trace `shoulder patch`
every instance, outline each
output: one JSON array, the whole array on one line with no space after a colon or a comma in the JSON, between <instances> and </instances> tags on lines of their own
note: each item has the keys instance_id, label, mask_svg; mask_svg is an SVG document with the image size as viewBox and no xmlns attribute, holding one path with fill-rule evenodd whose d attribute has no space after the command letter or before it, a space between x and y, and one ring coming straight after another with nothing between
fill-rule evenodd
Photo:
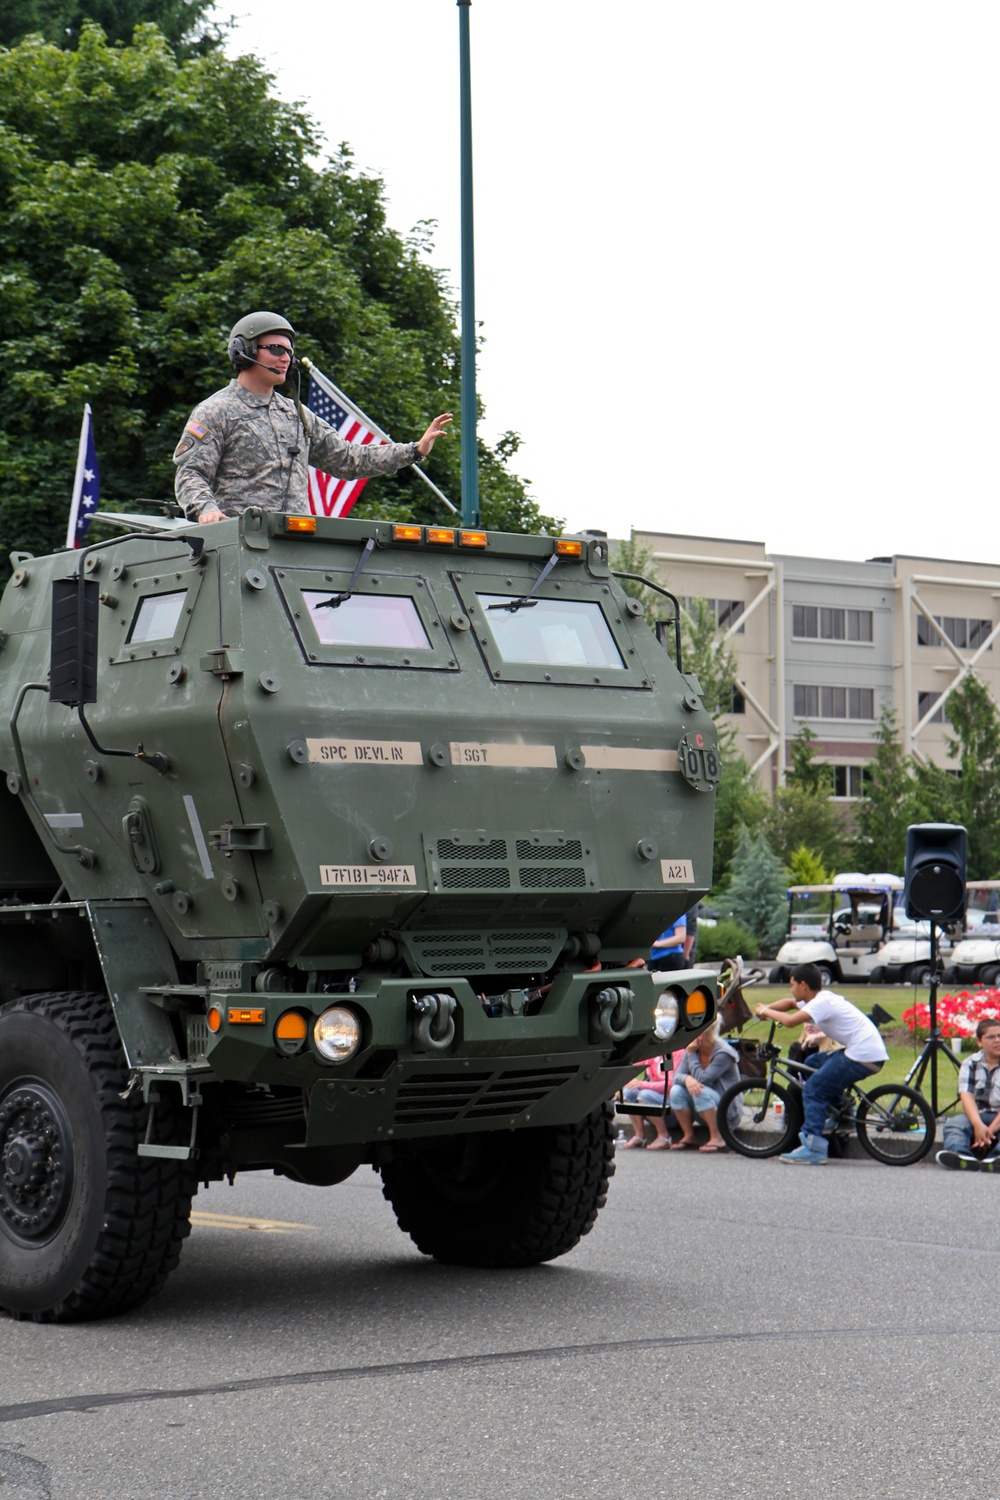
<instances>
[{"instance_id":1,"label":"shoulder patch","mask_svg":"<svg viewBox=\"0 0 1000 1500\"><path fill-rule=\"evenodd\" d=\"M189 432L195 437L202 441L208 434L208 428L192 418L187 424L185 428L185 432Z\"/></svg>"}]
</instances>

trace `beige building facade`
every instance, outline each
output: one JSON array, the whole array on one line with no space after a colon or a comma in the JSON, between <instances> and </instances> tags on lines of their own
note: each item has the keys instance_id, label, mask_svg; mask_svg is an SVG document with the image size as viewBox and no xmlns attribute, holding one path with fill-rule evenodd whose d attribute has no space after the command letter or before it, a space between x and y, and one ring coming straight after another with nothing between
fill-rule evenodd
<instances>
[{"instance_id":1,"label":"beige building facade","mask_svg":"<svg viewBox=\"0 0 1000 1500\"><path fill-rule=\"evenodd\" d=\"M762 542L636 531L635 542L653 552L659 581L681 599L706 598L740 667L732 718L740 747L766 787L782 785L789 766L789 744L804 726L812 730L817 758L833 766L835 795L849 801L861 795L865 766L874 754L876 729L884 705L894 708L904 751L947 766L947 699L973 670L1000 705L1000 566L902 555L859 562L771 554Z\"/></svg>"}]
</instances>

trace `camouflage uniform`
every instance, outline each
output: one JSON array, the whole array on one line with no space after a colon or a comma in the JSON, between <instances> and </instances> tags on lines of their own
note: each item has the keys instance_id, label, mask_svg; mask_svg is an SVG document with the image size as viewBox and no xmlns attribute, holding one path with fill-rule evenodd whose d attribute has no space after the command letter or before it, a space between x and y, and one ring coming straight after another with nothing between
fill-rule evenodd
<instances>
[{"instance_id":1,"label":"camouflage uniform","mask_svg":"<svg viewBox=\"0 0 1000 1500\"><path fill-rule=\"evenodd\" d=\"M188 519L196 519L207 506L234 516L250 506L308 514L308 470L309 464L341 479L390 475L421 458L415 442L361 445L344 441L331 426L310 411L304 411L302 424L294 402L274 391L269 398L250 393L235 379L195 408L174 453L176 496Z\"/></svg>"}]
</instances>

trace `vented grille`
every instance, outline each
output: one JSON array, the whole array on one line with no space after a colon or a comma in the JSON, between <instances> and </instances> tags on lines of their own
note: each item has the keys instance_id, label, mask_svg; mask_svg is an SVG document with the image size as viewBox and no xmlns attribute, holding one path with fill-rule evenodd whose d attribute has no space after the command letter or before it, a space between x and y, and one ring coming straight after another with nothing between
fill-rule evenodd
<instances>
[{"instance_id":1,"label":"vented grille","mask_svg":"<svg viewBox=\"0 0 1000 1500\"><path fill-rule=\"evenodd\" d=\"M198 1016L188 1016L187 1024L188 1061L203 1059L207 1052L210 1033L205 1018Z\"/></svg>"},{"instance_id":2,"label":"vented grille","mask_svg":"<svg viewBox=\"0 0 1000 1500\"><path fill-rule=\"evenodd\" d=\"M438 857L443 860L454 861L505 861L507 857L507 844L505 839L494 839L487 843L460 843L448 838L438 839L437 848Z\"/></svg>"},{"instance_id":3,"label":"vented grille","mask_svg":"<svg viewBox=\"0 0 1000 1500\"><path fill-rule=\"evenodd\" d=\"M526 839L517 839L516 844L516 855L519 860L549 860L553 861L582 859L582 846L579 840L568 840L556 844L540 845Z\"/></svg>"},{"instance_id":4,"label":"vented grille","mask_svg":"<svg viewBox=\"0 0 1000 1500\"><path fill-rule=\"evenodd\" d=\"M395 1106L395 1124L401 1126L516 1116L545 1100L577 1075L577 1068L566 1067L508 1070L495 1074L484 1073L455 1075L444 1073L425 1074L410 1078L399 1086Z\"/></svg>"},{"instance_id":5,"label":"vented grille","mask_svg":"<svg viewBox=\"0 0 1000 1500\"><path fill-rule=\"evenodd\" d=\"M439 893L466 891L514 891L540 893L546 890L586 890L594 874L589 859L585 862L583 843L579 838L564 838L559 833L515 834L509 838L489 836L468 831L460 831L448 836L437 837L432 845L437 868L434 873Z\"/></svg>"},{"instance_id":6,"label":"vented grille","mask_svg":"<svg viewBox=\"0 0 1000 1500\"><path fill-rule=\"evenodd\" d=\"M518 929L470 933L442 932L411 932L407 934L407 943L422 973L431 977L466 973L545 972L553 965L565 942L565 927L526 931Z\"/></svg>"},{"instance_id":7,"label":"vented grille","mask_svg":"<svg viewBox=\"0 0 1000 1500\"><path fill-rule=\"evenodd\" d=\"M587 881L586 871L578 866L551 866L542 865L535 867L520 867L518 871L519 884L526 889L561 887L573 889L585 888Z\"/></svg>"},{"instance_id":8,"label":"vented grille","mask_svg":"<svg viewBox=\"0 0 1000 1500\"><path fill-rule=\"evenodd\" d=\"M441 867L441 885L447 889L509 889L511 884L510 873L506 866L494 866L490 867L457 865Z\"/></svg>"}]
</instances>

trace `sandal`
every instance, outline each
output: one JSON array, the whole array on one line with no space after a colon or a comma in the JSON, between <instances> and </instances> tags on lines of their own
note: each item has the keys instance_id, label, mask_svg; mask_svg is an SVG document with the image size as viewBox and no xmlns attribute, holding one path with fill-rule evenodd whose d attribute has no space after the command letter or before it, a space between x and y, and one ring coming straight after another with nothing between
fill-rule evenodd
<instances>
[{"instance_id":1,"label":"sandal","mask_svg":"<svg viewBox=\"0 0 1000 1500\"><path fill-rule=\"evenodd\" d=\"M651 1151L668 1149L672 1149L668 1136L658 1136L655 1140L648 1145L647 1149Z\"/></svg>"},{"instance_id":2,"label":"sandal","mask_svg":"<svg viewBox=\"0 0 1000 1500\"><path fill-rule=\"evenodd\" d=\"M634 1135L630 1139L623 1143L621 1149L645 1148L646 1142L644 1138Z\"/></svg>"},{"instance_id":3,"label":"sandal","mask_svg":"<svg viewBox=\"0 0 1000 1500\"><path fill-rule=\"evenodd\" d=\"M708 1154L723 1153L728 1149L724 1143L713 1143L709 1142L699 1148L701 1154Z\"/></svg>"},{"instance_id":4,"label":"sandal","mask_svg":"<svg viewBox=\"0 0 1000 1500\"><path fill-rule=\"evenodd\" d=\"M670 1149L676 1151L691 1149L695 1149L697 1144L695 1140L683 1140L683 1139L671 1144Z\"/></svg>"}]
</instances>

